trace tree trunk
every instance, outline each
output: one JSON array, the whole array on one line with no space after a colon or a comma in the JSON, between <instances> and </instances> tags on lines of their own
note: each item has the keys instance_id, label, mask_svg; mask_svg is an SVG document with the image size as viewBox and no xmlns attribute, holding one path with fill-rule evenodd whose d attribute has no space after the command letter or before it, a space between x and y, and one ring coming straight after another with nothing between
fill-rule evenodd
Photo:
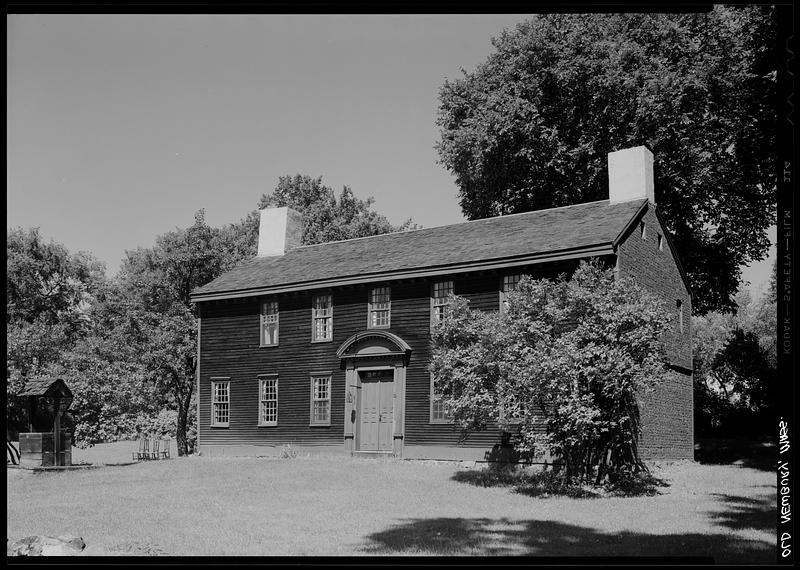
<instances>
[{"instance_id":1,"label":"tree trunk","mask_svg":"<svg viewBox=\"0 0 800 570\"><path fill-rule=\"evenodd\" d=\"M177 450L179 456L188 456L187 428L188 418L188 407L192 403L180 401L179 406L177 423L176 438Z\"/></svg>"}]
</instances>

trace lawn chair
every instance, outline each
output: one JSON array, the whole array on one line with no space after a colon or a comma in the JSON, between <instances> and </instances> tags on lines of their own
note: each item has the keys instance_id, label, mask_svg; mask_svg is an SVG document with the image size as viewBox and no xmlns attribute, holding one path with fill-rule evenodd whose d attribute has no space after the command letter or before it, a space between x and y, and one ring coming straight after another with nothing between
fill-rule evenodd
<instances>
[{"instance_id":1,"label":"lawn chair","mask_svg":"<svg viewBox=\"0 0 800 570\"><path fill-rule=\"evenodd\" d=\"M160 450L159 453L162 459L168 459L170 456L170 440L171 439L167 438L161 441L163 445Z\"/></svg>"},{"instance_id":2,"label":"lawn chair","mask_svg":"<svg viewBox=\"0 0 800 570\"><path fill-rule=\"evenodd\" d=\"M149 459L149 442L147 438L141 437L139 440L139 446L138 451L134 451L132 454L132 458L135 460L144 460Z\"/></svg>"},{"instance_id":3,"label":"lawn chair","mask_svg":"<svg viewBox=\"0 0 800 570\"><path fill-rule=\"evenodd\" d=\"M160 440L156 438L153 438L151 444L151 448L148 453L148 459L159 459L160 454L159 450L160 444Z\"/></svg>"}]
</instances>

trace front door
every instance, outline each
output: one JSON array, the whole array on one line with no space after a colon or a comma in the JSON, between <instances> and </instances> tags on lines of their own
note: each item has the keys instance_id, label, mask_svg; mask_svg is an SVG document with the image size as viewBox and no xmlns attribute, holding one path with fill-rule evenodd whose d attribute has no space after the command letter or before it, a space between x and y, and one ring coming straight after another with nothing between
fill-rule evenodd
<instances>
[{"instance_id":1,"label":"front door","mask_svg":"<svg viewBox=\"0 0 800 570\"><path fill-rule=\"evenodd\" d=\"M364 371L360 372L361 380L361 389L360 433L359 450L364 451L392 451L394 422L394 369L388 370Z\"/></svg>"}]
</instances>

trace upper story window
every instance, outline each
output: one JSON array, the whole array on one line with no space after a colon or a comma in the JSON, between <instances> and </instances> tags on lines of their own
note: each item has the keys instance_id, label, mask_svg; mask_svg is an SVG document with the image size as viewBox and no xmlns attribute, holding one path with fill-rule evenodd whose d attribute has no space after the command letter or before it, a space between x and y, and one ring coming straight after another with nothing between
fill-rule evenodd
<instances>
[{"instance_id":1,"label":"upper story window","mask_svg":"<svg viewBox=\"0 0 800 570\"><path fill-rule=\"evenodd\" d=\"M437 322L442 320L449 310L449 295L453 294L454 289L453 285L453 281L441 281L433 283L432 306L432 321Z\"/></svg>"},{"instance_id":2,"label":"upper story window","mask_svg":"<svg viewBox=\"0 0 800 570\"><path fill-rule=\"evenodd\" d=\"M311 403L311 425L330 425L331 399L331 376L313 376L311 380L311 388L312 392Z\"/></svg>"},{"instance_id":3,"label":"upper story window","mask_svg":"<svg viewBox=\"0 0 800 570\"><path fill-rule=\"evenodd\" d=\"M259 378L259 426L277 426L278 406L278 379L277 375L266 375Z\"/></svg>"},{"instance_id":4,"label":"upper story window","mask_svg":"<svg viewBox=\"0 0 800 570\"><path fill-rule=\"evenodd\" d=\"M642 241L647 239L646 232L646 225L644 221L640 222L640 231Z\"/></svg>"},{"instance_id":5,"label":"upper story window","mask_svg":"<svg viewBox=\"0 0 800 570\"><path fill-rule=\"evenodd\" d=\"M677 300L676 305L678 316L678 322L679 332L683 334L684 330L683 305L681 300Z\"/></svg>"},{"instance_id":6,"label":"upper story window","mask_svg":"<svg viewBox=\"0 0 800 570\"><path fill-rule=\"evenodd\" d=\"M523 274L513 274L504 276L500 296L501 303L500 304L500 308L501 312L505 312L507 309L507 293L514 290L517 286Z\"/></svg>"},{"instance_id":7,"label":"upper story window","mask_svg":"<svg viewBox=\"0 0 800 570\"><path fill-rule=\"evenodd\" d=\"M211 425L218 427L228 427L230 418L230 380L212 380L211 385L212 404L211 409Z\"/></svg>"},{"instance_id":8,"label":"upper story window","mask_svg":"<svg viewBox=\"0 0 800 570\"><path fill-rule=\"evenodd\" d=\"M369 294L368 313L368 327L372 328L385 327L390 327L391 296L389 287L377 287L371 289Z\"/></svg>"},{"instance_id":9,"label":"upper story window","mask_svg":"<svg viewBox=\"0 0 800 570\"><path fill-rule=\"evenodd\" d=\"M278 301L268 301L261 304L261 339L260 344L263 346L273 346L278 345L279 321Z\"/></svg>"},{"instance_id":10,"label":"upper story window","mask_svg":"<svg viewBox=\"0 0 800 570\"><path fill-rule=\"evenodd\" d=\"M659 233L657 233L657 242L658 250L662 252L664 247L663 242L664 240L662 235Z\"/></svg>"},{"instance_id":11,"label":"upper story window","mask_svg":"<svg viewBox=\"0 0 800 570\"><path fill-rule=\"evenodd\" d=\"M332 294L321 294L313 296L312 309L312 341L328 341L332 340L333 317Z\"/></svg>"}]
</instances>

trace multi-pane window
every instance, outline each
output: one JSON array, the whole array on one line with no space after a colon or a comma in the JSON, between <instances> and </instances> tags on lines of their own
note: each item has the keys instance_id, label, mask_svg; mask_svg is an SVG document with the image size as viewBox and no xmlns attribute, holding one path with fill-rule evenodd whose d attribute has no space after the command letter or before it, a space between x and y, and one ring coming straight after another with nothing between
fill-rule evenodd
<instances>
[{"instance_id":1,"label":"multi-pane window","mask_svg":"<svg viewBox=\"0 0 800 570\"><path fill-rule=\"evenodd\" d=\"M261 346L273 346L278 344L279 322L279 313L277 301L262 302L261 309Z\"/></svg>"},{"instance_id":2,"label":"multi-pane window","mask_svg":"<svg viewBox=\"0 0 800 570\"><path fill-rule=\"evenodd\" d=\"M258 425L263 426L277 426L278 400L278 379L277 375L270 375L259 378L259 420Z\"/></svg>"},{"instance_id":3,"label":"multi-pane window","mask_svg":"<svg viewBox=\"0 0 800 570\"><path fill-rule=\"evenodd\" d=\"M229 425L230 415L230 382L227 380L211 381L212 397L212 412L211 425L225 427Z\"/></svg>"},{"instance_id":4,"label":"multi-pane window","mask_svg":"<svg viewBox=\"0 0 800 570\"><path fill-rule=\"evenodd\" d=\"M332 340L333 316L332 298L331 294L323 294L313 296L312 313L313 341L319 341Z\"/></svg>"},{"instance_id":5,"label":"multi-pane window","mask_svg":"<svg viewBox=\"0 0 800 570\"><path fill-rule=\"evenodd\" d=\"M449 310L449 295L453 293L453 281L442 281L433 283L433 297L432 318L434 322L441 321L448 312Z\"/></svg>"},{"instance_id":6,"label":"multi-pane window","mask_svg":"<svg viewBox=\"0 0 800 570\"><path fill-rule=\"evenodd\" d=\"M443 422L448 422L452 420L452 415L444 402L441 394L436 391L435 379L431 374L431 409L430 420L432 423Z\"/></svg>"},{"instance_id":7,"label":"multi-pane window","mask_svg":"<svg viewBox=\"0 0 800 570\"><path fill-rule=\"evenodd\" d=\"M331 391L331 376L313 376L311 383L312 392L311 421L311 425L330 425L330 415L331 401L330 397Z\"/></svg>"},{"instance_id":8,"label":"multi-pane window","mask_svg":"<svg viewBox=\"0 0 800 570\"><path fill-rule=\"evenodd\" d=\"M368 327L390 327L390 317L391 299L389 287L377 287L370 290L368 312Z\"/></svg>"},{"instance_id":9,"label":"multi-pane window","mask_svg":"<svg viewBox=\"0 0 800 570\"><path fill-rule=\"evenodd\" d=\"M507 296L508 293L516 288L522 276L521 274L505 275L503 278L502 290L500 295L501 301L500 311L505 311L508 305Z\"/></svg>"}]
</instances>

